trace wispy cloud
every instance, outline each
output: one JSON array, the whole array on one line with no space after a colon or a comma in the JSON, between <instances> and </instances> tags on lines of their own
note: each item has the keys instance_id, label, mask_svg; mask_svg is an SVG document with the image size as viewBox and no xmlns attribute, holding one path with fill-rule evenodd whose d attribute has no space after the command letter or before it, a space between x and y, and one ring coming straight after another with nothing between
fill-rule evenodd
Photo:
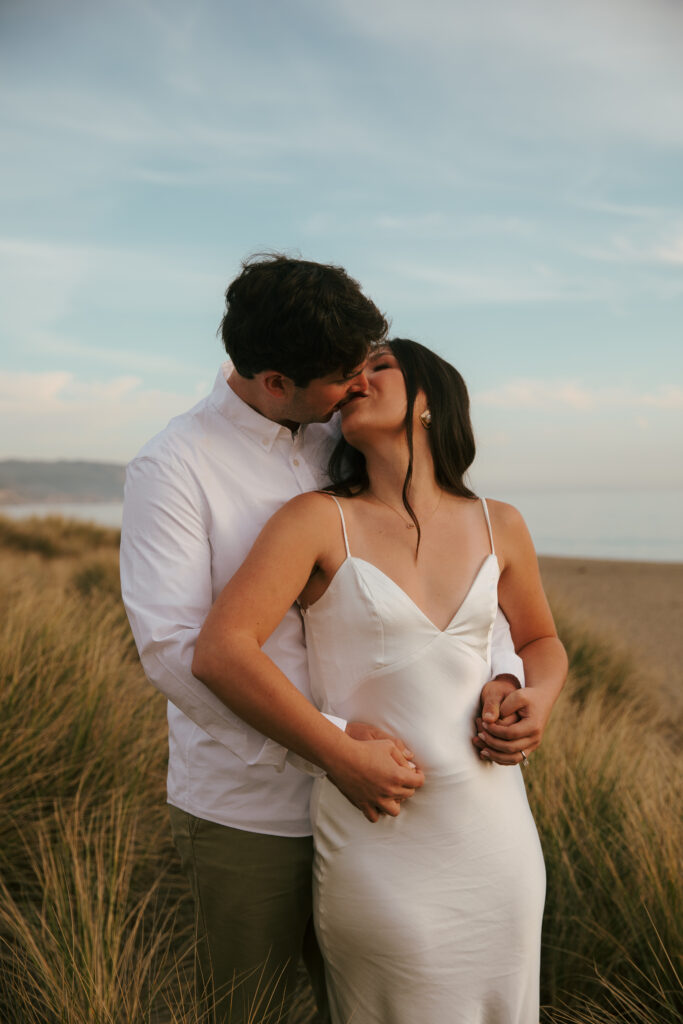
<instances>
[{"instance_id":1,"label":"wispy cloud","mask_svg":"<svg viewBox=\"0 0 683 1024\"><path fill-rule=\"evenodd\" d=\"M647 220L654 224L665 223L673 217L680 216L680 208L648 204L616 202L609 199L585 196L580 196L572 199L570 204L580 209L606 214L619 219L634 220Z\"/></svg>"},{"instance_id":2,"label":"wispy cloud","mask_svg":"<svg viewBox=\"0 0 683 1024\"><path fill-rule=\"evenodd\" d=\"M680 40L683 35L683 6L664 0L575 0L560 13L544 0L518 0L514 4L493 0L470 4L441 0L427 0L419 6L404 0L376 0L371 5L361 0L343 0L334 13L342 13L359 36L372 38L380 47L390 41L404 48L406 61L418 58L451 86L470 86L469 93L480 96L479 103L504 130L531 135L542 133L555 137L602 136L602 141L625 138L647 140L666 147L683 145L683 71L680 59ZM474 56L485 51L489 57L484 65L478 64ZM515 115L522 106L528 114L526 122Z\"/></svg>"},{"instance_id":3,"label":"wispy cloud","mask_svg":"<svg viewBox=\"0 0 683 1024\"><path fill-rule=\"evenodd\" d=\"M3 309L3 332L7 343L31 347L40 356L79 357L107 364L133 366L140 370L189 373L194 355L188 350L187 360L180 361L167 351L157 355L146 347L141 352L137 330L129 331L114 347L100 346L88 331L84 333L64 326L85 305L96 320L99 314L109 319L111 308L125 303L129 321L151 314L176 315L195 310L215 309L217 323L225 281L217 270L197 265L197 259L154 246L132 247L62 243L43 240L0 237L0 303Z\"/></svg>"},{"instance_id":4,"label":"wispy cloud","mask_svg":"<svg viewBox=\"0 0 683 1024\"><path fill-rule=\"evenodd\" d=\"M654 248L653 253L654 257L657 262L674 266L683 266L683 228L678 236L667 243L664 243Z\"/></svg>"},{"instance_id":5,"label":"wispy cloud","mask_svg":"<svg viewBox=\"0 0 683 1024\"><path fill-rule=\"evenodd\" d=\"M71 372L59 371L55 372L0 372L0 401L5 408L13 406L20 410L30 410L36 414L36 400L41 404L41 413L75 410L85 411L124 403L137 412L143 411L148 403L170 403L177 406L179 396L154 389L145 388L141 379L132 375L115 377L111 379L88 381ZM187 394L181 399L187 402Z\"/></svg>"},{"instance_id":6,"label":"wispy cloud","mask_svg":"<svg viewBox=\"0 0 683 1024\"><path fill-rule=\"evenodd\" d=\"M512 214L496 215L488 212L460 213L455 211L429 210L397 211L368 215L360 209L354 217L331 211L318 211L307 216L302 225L306 234L318 236L331 235L357 235L369 228L379 233L380 237L397 238L406 245L414 245L416 239L458 240L509 238L528 238L538 230L538 225L530 218Z\"/></svg>"},{"instance_id":7,"label":"wispy cloud","mask_svg":"<svg viewBox=\"0 0 683 1024\"><path fill-rule=\"evenodd\" d=\"M474 396L473 403L483 406L522 410L527 409L543 410L565 408L576 411L587 410L621 409L628 410L640 409L683 410L683 387L664 386L652 391L637 391L628 388L600 387L586 385L579 381L528 379L519 379L510 381L496 388L481 391Z\"/></svg>"},{"instance_id":8,"label":"wispy cloud","mask_svg":"<svg viewBox=\"0 0 683 1024\"><path fill-rule=\"evenodd\" d=\"M41 241L34 241L18 238L0 238L0 304L3 310L3 332L8 343L26 342L35 343L70 310L74 296L87 271L88 255L85 249L65 244L55 245Z\"/></svg>"},{"instance_id":9,"label":"wispy cloud","mask_svg":"<svg viewBox=\"0 0 683 1024\"><path fill-rule=\"evenodd\" d=\"M664 228L654 225L648 230L641 230L637 235L621 233L612 236L606 243L593 246L579 247L578 251L587 258L601 262L623 264L645 264L665 266L683 266L683 225L673 227L669 224Z\"/></svg>"},{"instance_id":10,"label":"wispy cloud","mask_svg":"<svg viewBox=\"0 0 683 1024\"><path fill-rule=\"evenodd\" d=\"M497 305L503 304L516 305L566 301L579 302L590 301L604 294L602 285L598 280L586 281L560 272L551 267L537 263L520 268L513 265L500 267L475 269L447 265L437 266L400 261L396 261L388 266L389 278L411 288L417 304L469 305L474 304Z\"/></svg>"},{"instance_id":11,"label":"wispy cloud","mask_svg":"<svg viewBox=\"0 0 683 1024\"><path fill-rule=\"evenodd\" d=\"M0 435L3 439L1 455L59 457L67 453L73 456L126 461L151 436L163 428L170 418L192 406L200 397L205 387L183 393L146 387L139 377L125 376L88 382L70 372L2 372L0 376Z\"/></svg>"}]
</instances>

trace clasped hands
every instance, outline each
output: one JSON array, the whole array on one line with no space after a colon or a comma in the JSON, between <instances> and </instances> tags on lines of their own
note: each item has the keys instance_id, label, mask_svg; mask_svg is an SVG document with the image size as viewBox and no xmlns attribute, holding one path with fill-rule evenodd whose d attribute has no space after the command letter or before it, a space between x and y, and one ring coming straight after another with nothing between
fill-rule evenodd
<instances>
[{"instance_id":1,"label":"clasped hands","mask_svg":"<svg viewBox=\"0 0 683 1024\"><path fill-rule=\"evenodd\" d=\"M530 687L520 688L514 676L500 676L485 684L481 694L482 712L475 720L476 735L471 740L483 760L502 765L514 765L522 763L527 756L539 747L551 710L541 691Z\"/></svg>"},{"instance_id":2,"label":"clasped hands","mask_svg":"<svg viewBox=\"0 0 683 1024\"><path fill-rule=\"evenodd\" d=\"M396 816L400 813L401 803L413 796L426 780L424 774L413 761L413 755L400 740L381 730L365 723L353 722L347 724L346 735L354 741L353 755L328 774L329 778L352 803L360 809L369 821L376 822L382 814ZM475 719L476 734L471 741L483 760L502 765L515 765L539 747L549 713L539 691L529 688L520 688L514 676L500 676L484 685L481 696L481 715Z\"/></svg>"},{"instance_id":3,"label":"clasped hands","mask_svg":"<svg viewBox=\"0 0 683 1024\"><path fill-rule=\"evenodd\" d=\"M353 743L347 746L349 755L338 761L327 773L328 777L353 804L360 809L369 821L376 822L384 813L395 817L399 814L402 802L415 794L416 790L424 784L424 774L412 760L414 755L401 740L376 727L360 722L348 722L345 732Z\"/></svg>"}]
</instances>

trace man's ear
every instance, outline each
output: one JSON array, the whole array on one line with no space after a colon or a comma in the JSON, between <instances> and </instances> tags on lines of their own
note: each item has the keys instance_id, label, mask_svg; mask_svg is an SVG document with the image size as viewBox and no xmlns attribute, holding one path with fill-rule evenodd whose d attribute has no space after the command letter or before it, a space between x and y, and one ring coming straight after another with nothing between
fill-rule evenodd
<instances>
[{"instance_id":1,"label":"man's ear","mask_svg":"<svg viewBox=\"0 0 683 1024\"><path fill-rule=\"evenodd\" d=\"M270 398L279 402L285 401L289 401L295 388L294 382L288 377L276 371L264 371L260 375L262 385Z\"/></svg>"}]
</instances>

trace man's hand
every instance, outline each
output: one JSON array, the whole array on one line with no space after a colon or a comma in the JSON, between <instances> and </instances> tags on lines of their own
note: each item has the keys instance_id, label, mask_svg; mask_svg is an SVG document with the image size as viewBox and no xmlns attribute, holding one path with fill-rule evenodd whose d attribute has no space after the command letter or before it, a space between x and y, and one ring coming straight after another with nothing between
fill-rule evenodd
<instances>
[{"instance_id":1,"label":"man's hand","mask_svg":"<svg viewBox=\"0 0 683 1024\"><path fill-rule=\"evenodd\" d=\"M520 689L519 681L513 675L500 675L486 683L481 692L481 713L475 720L476 735L471 740L484 760L497 760L497 756L492 758L486 740L479 737L485 736L484 727L492 724L505 725L511 725L519 721L519 716L515 713L501 717L501 706L508 696ZM482 756L485 750L487 756Z\"/></svg>"},{"instance_id":2,"label":"man's hand","mask_svg":"<svg viewBox=\"0 0 683 1024\"><path fill-rule=\"evenodd\" d=\"M500 707L504 700L512 693L521 688L518 680L513 675L500 675L485 684L481 691L482 710L481 717L484 722L497 722L500 718Z\"/></svg>"},{"instance_id":3,"label":"man's hand","mask_svg":"<svg viewBox=\"0 0 683 1024\"><path fill-rule=\"evenodd\" d=\"M482 715L476 719L477 736L472 740L482 759L504 765L520 764L528 755L539 747L554 703L541 689L528 687L524 689L513 689L497 703L492 696L488 703L485 699Z\"/></svg>"},{"instance_id":4,"label":"man's hand","mask_svg":"<svg viewBox=\"0 0 683 1024\"><path fill-rule=\"evenodd\" d=\"M363 723L349 723L345 730L352 743L346 747L346 756L327 768L328 777L351 802L360 809L369 821L376 822L383 813L395 816L399 814L402 802L414 795L424 782L424 775L411 760L412 754L401 741L396 740L383 731Z\"/></svg>"}]
</instances>

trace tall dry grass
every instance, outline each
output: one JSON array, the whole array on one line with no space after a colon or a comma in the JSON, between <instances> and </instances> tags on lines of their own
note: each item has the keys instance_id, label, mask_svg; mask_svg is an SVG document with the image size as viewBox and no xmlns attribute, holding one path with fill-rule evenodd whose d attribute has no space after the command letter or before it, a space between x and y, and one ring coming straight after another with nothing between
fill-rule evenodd
<instances>
[{"instance_id":1,"label":"tall dry grass","mask_svg":"<svg viewBox=\"0 0 683 1024\"><path fill-rule=\"evenodd\" d=\"M187 954L192 942L188 903L169 840L164 801L165 743L164 701L144 681L118 593L118 533L53 521L33 524L1 523L3 549L0 553L0 802L0 1017L3 1021L79 1023L197 1020L186 977L192 958Z\"/></svg>"},{"instance_id":2,"label":"tall dry grass","mask_svg":"<svg viewBox=\"0 0 683 1024\"><path fill-rule=\"evenodd\" d=\"M0 520L0 961L0 1021L73 1024L196 1024L201 1018L193 995L191 911L169 836L164 802L165 746L164 700L144 681L117 592L117 533L59 521L19 524ZM526 779L545 853L548 875L542 976L543 1020L552 1024L674 1024L683 1009L680 978L681 914L679 877L681 756L674 742L681 719L597 638L568 627L562 630L572 662L571 678ZM310 1018L310 1002L304 992L298 1009L299 1022Z\"/></svg>"},{"instance_id":3,"label":"tall dry grass","mask_svg":"<svg viewBox=\"0 0 683 1024\"><path fill-rule=\"evenodd\" d=\"M528 792L541 837L548 873L548 890L544 927L542 989L548 1020L561 1024L675 1024L683 1011L681 964L683 921L680 878L681 834L681 797L680 706L674 709L633 672L631 666L590 635L564 628L559 625L570 656L571 671L567 687L555 710L543 743L527 774Z\"/></svg>"}]
</instances>

